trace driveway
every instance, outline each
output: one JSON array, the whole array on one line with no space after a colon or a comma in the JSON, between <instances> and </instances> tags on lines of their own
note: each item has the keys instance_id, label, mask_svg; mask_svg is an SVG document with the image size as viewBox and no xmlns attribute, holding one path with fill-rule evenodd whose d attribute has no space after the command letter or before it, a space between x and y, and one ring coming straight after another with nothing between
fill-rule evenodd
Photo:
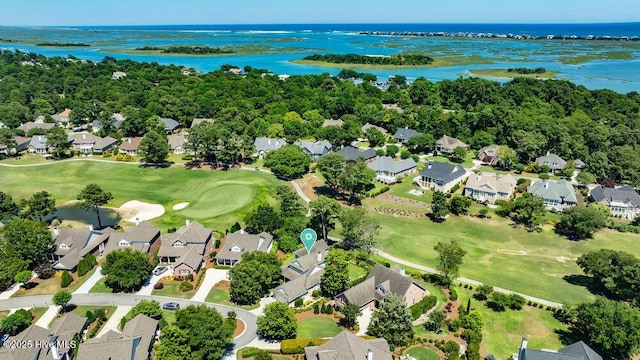
<instances>
[{"instance_id":1,"label":"driveway","mask_svg":"<svg viewBox=\"0 0 640 360\"><path fill-rule=\"evenodd\" d=\"M56 316L59 312L61 307L57 306L53 305L54 306L49 306L49 307L45 313L36 321L35 325L48 329L49 328L49 324Z\"/></svg>"},{"instance_id":2,"label":"driveway","mask_svg":"<svg viewBox=\"0 0 640 360\"><path fill-rule=\"evenodd\" d=\"M371 319L373 313L371 309L367 308L366 309L362 311L362 315L357 318L357 322L359 326L359 330L356 335L361 336L365 335L368 327L370 323Z\"/></svg>"},{"instance_id":3,"label":"driveway","mask_svg":"<svg viewBox=\"0 0 640 360\"><path fill-rule=\"evenodd\" d=\"M193 301L200 301L204 302L208 294L215 284L221 281L229 279L228 270L216 269L207 269L203 280L199 288L192 298Z\"/></svg>"},{"instance_id":4,"label":"driveway","mask_svg":"<svg viewBox=\"0 0 640 360\"><path fill-rule=\"evenodd\" d=\"M96 285L96 284L104 275L101 274L101 266L98 266L95 271L90 278L77 289L73 294L88 294L90 289L94 286Z\"/></svg>"},{"instance_id":5,"label":"driveway","mask_svg":"<svg viewBox=\"0 0 640 360\"><path fill-rule=\"evenodd\" d=\"M111 330L118 331L118 326L122 318L131 310L132 306L118 306L117 308L97 335L97 337L101 337L106 333Z\"/></svg>"},{"instance_id":6,"label":"driveway","mask_svg":"<svg viewBox=\"0 0 640 360\"><path fill-rule=\"evenodd\" d=\"M171 276L173 273L172 267L168 267L168 270L163 273L159 275L153 275L148 279L147 280L143 286L137 293L139 295L151 295L153 288L157 282L161 279L165 277Z\"/></svg>"},{"instance_id":7,"label":"driveway","mask_svg":"<svg viewBox=\"0 0 640 360\"><path fill-rule=\"evenodd\" d=\"M246 325L244 333L240 336L234 339L233 343L236 349L242 348L252 342L257 336L256 315L244 310L230 306L169 297L157 296L149 296L134 294L74 294L70 303L77 305L87 305L92 306L96 305L117 306L134 306L141 300L156 300L162 304L168 302L177 302L183 307L191 305L206 305L215 308L224 316L230 311L236 312L237 318L243 321ZM30 296L0 300L0 309L27 308L38 306L51 306L52 295L39 295L35 296Z\"/></svg>"}]
</instances>

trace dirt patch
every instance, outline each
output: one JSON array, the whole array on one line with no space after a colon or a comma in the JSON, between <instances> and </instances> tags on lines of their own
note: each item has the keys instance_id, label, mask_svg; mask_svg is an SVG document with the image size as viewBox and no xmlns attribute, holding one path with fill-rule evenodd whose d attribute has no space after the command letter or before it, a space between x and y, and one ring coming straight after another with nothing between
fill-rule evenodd
<instances>
[{"instance_id":1,"label":"dirt patch","mask_svg":"<svg viewBox=\"0 0 640 360\"><path fill-rule=\"evenodd\" d=\"M222 280L215 284L213 288L219 290L229 290L230 288L230 281L224 280Z\"/></svg>"},{"instance_id":2,"label":"dirt patch","mask_svg":"<svg viewBox=\"0 0 640 360\"><path fill-rule=\"evenodd\" d=\"M398 217L425 218L428 216L424 213L413 211L400 209L396 209L387 207L374 207L373 209L376 213L384 215L392 215Z\"/></svg>"},{"instance_id":3,"label":"dirt patch","mask_svg":"<svg viewBox=\"0 0 640 360\"><path fill-rule=\"evenodd\" d=\"M409 199L404 198L388 194L385 193L378 196L375 198L382 200L388 201L405 205L409 205L421 208L428 210L431 210L431 206L425 202Z\"/></svg>"},{"instance_id":4,"label":"dirt patch","mask_svg":"<svg viewBox=\"0 0 640 360\"><path fill-rule=\"evenodd\" d=\"M241 320L236 318L236 326L233 334L233 338L235 338L243 333L246 327L245 323Z\"/></svg>"},{"instance_id":5,"label":"dirt patch","mask_svg":"<svg viewBox=\"0 0 640 360\"><path fill-rule=\"evenodd\" d=\"M309 199L313 200L317 198L317 195L314 189L323 185L324 185L324 181L315 173L310 173L305 175L304 175L302 179L298 179L294 181L301 187L303 192Z\"/></svg>"},{"instance_id":6,"label":"dirt patch","mask_svg":"<svg viewBox=\"0 0 640 360\"><path fill-rule=\"evenodd\" d=\"M300 313L295 314L296 320L300 321L311 318L322 317L327 318L333 320L338 324L339 324L339 318L335 318L333 314L315 314L313 313L313 309Z\"/></svg>"}]
</instances>

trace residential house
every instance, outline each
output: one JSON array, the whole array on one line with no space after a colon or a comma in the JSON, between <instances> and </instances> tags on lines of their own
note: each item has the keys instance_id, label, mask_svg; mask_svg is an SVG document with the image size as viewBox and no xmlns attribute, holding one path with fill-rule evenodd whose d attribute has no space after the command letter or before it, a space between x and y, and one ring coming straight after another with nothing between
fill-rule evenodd
<instances>
[{"instance_id":1,"label":"residential house","mask_svg":"<svg viewBox=\"0 0 640 360\"><path fill-rule=\"evenodd\" d=\"M461 182L466 178L467 174L466 170L460 165L454 165L447 163L430 161L426 164L425 168L420 171L420 176L414 179L415 183L424 189L430 189L437 191L448 192L457 184Z\"/></svg>"},{"instance_id":2,"label":"residential house","mask_svg":"<svg viewBox=\"0 0 640 360\"><path fill-rule=\"evenodd\" d=\"M233 67L229 69L228 72L238 76L242 76L244 75L243 70L237 67Z\"/></svg>"},{"instance_id":3,"label":"residential house","mask_svg":"<svg viewBox=\"0 0 640 360\"><path fill-rule=\"evenodd\" d=\"M539 166L545 165L548 166L551 172L562 171L566 166L567 162L563 159L557 155L549 152L545 156L537 157L535 160L535 164Z\"/></svg>"},{"instance_id":4,"label":"residential house","mask_svg":"<svg viewBox=\"0 0 640 360\"><path fill-rule=\"evenodd\" d=\"M124 72L120 71L116 71L112 73L112 78L113 80L117 80L127 76L128 75Z\"/></svg>"},{"instance_id":5,"label":"residential house","mask_svg":"<svg viewBox=\"0 0 640 360\"><path fill-rule=\"evenodd\" d=\"M305 360L393 360L387 340L380 338L364 339L345 330L321 346L311 346L305 347Z\"/></svg>"},{"instance_id":6,"label":"residential house","mask_svg":"<svg viewBox=\"0 0 640 360\"><path fill-rule=\"evenodd\" d=\"M11 154L15 154L20 152L26 150L31 140L30 138L19 136L15 136L14 138L15 144L16 142L15 146L10 149L8 148L6 144L0 144L0 154L8 155Z\"/></svg>"},{"instance_id":7,"label":"residential house","mask_svg":"<svg viewBox=\"0 0 640 360\"><path fill-rule=\"evenodd\" d=\"M564 347L556 351L552 350L536 350L528 348L528 339L523 337L518 353L512 355L512 360L602 360L603 358L584 342L579 341Z\"/></svg>"},{"instance_id":8,"label":"residential house","mask_svg":"<svg viewBox=\"0 0 640 360\"><path fill-rule=\"evenodd\" d=\"M168 141L170 149L170 151L176 154L180 155L185 153L186 151L185 147L186 139L184 135L180 134L176 135L169 135L168 137Z\"/></svg>"},{"instance_id":9,"label":"residential house","mask_svg":"<svg viewBox=\"0 0 640 360\"><path fill-rule=\"evenodd\" d=\"M125 153L129 154L133 156L136 156L138 148L142 139L141 137L129 137L127 138L123 138L121 143L119 147L119 152L121 153Z\"/></svg>"},{"instance_id":10,"label":"residential house","mask_svg":"<svg viewBox=\"0 0 640 360\"><path fill-rule=\"evenodd\" d=\"M388 136L388 131L385 129L381 127L374 125L371 124L367 122L366 124L361 127L362 132L364 135L369 128L374 128L381 132L385 137Z\"/></svg>"},{"instance_id":11,"label":"residential house","mask_svg":"<svg viewBox=\"0 0 640 360\"><path fill-rule=\"evenodd\" d=\"M408 306L412 306L426 296L428 293L423 287L404 274L404 270L397 266L389 268L377 263L364 281L346 290L334 298L337 307L341 308L348 303L352 303L358 305L361 310L368 309L373 310L392 293L404 298Z\"/></svg>"},{"instance_id":12,"label":"residential house","mask_svg":"<svg viewBox=\"0 0 640 360\"><path fill-rule=\"evenodd\" d=\"M402 114L403 112L404 114L404 109L402 108L396 104L382 104L384 110L394 110Z\"/></svg>"},{"instance_id":13,"label":"residential house","mask_svg":"<svg viewBox=\"0 0 640 360\"><path fill-rule=\"evenodd\" d=\"M586 164L580 159L575 159L574 162L575 169L582 169L584 168Z\"/></svg>"},{"instance_id":14,"label":"residential house","mask_svg":"<svg viewBox=\"0 0 640 360\"><path fill-rule=\"evenodd\" d=\"M73 140L72 145L75 150L79 151L84 154L91 154L94 152L104 152L109 150L117 145L117 140L113 138L108 136L104 138L92 134L84 133L75 135Z\"/></svg>"},{"instance_id":15,"label":"residential house","mask_svg":"<svg viewBox=\"0 0 640 360\"><path fill-rule=\"evenodd\" d=\"M349 161L357 161L360 157L366 162L364 163L369 163L374 160L377 156L376 151L370 148L363 151L360 151L359 149L352 146L345 146L336 153L344 157Z\"/></svg>"},{"instance_id":16,"label":"residential house","mask_svg":"<svg viewBox=\"0 0 640 360\"><path fill-rule=\"evenodd\" d=\"M81 344L78 349L77 360L147 360L153 358L153 346L158 328L158 321L140 313L135 317L126 323L121 333L111 330L99 338L92 338Z\"/></svg>"},{"instance_id":17,"label":"residential house","mask_svg":"<svg viewBox=\"0 0 640 360\"><path fill-rule=\"evenodd\" d=\"M211 250L212 230L204 228L199 222L187 220L185 225L173 233L168 233L163 236L158 254L159 262L172 266L175 276L185 276L189 274L196 275L206 261L206 258Z\"/></svg>"},{"instance_id":18,"label":"residential house","mask_svg":"<svg viewBox=\"0 0 640 360\"><path fill-rule=\"evenodd\" d=\"M592 189L589 196L592 201L607 206L610 210L612 215L629 219L634 219L640 212L640 196L630 185L625 185L618 188L608 188L601 186Z\"/></svg>"},{"instance_id":19,"label":"residential house","mask_svg":"<svg viewBox=\"0 0 640 360\"><path fill-rule=\"evenodd\" d=\"M66 108L66 109L58 114L52 115L51 117L55 122L57 124L61 124L68 123L70 119L71 109Z\"/></svg>"},{"instance_id":20,"label":"residential house","mask_svg":"<svg viewBox=\"0 0 640 360\"><path fill-rule=\"evenodd\" d=\"M164 124L164 128L165 130L168 134L173 133L179 126L179 122L171 118L159 118L159 121Z\"/></svg>"},{"instance_id":21,"label":"residential house","mask_svg":"<svg viewBox=\"0 0 640 360\"><path fill-rule=\"evenodd\" d=\"M512 196L516 188L517 182L516 178L509 174L503 176L496 174L487 174L479 175L471 174L468 178L464 188L464 195L472 198L478 202L488 204L494 204L496 200L509 200Z\"/></svg>"},{"instance_id":22,"label":"residential house","mask_svg":"<svg viewBox=\"0 0 640 360\"><path fill-rule=\"evenodd\" d=\"M379 157L367 164L368 167L376 172L376 181L386 184L391 184L396 183L398 179L404 176L415 172L417 168L417 165L413 159L409 158L399 161L397 161L387 155L382 157Z\"/></svg>"},{"instance_id":23,"label":"residential house","mask_svg":"<svg viewBox=\"0 0 640 360\"><path fill-rule=\"evenodd\" d=\"M26 135L30 130L38 128L47 131L51 129L57 125L53 123L35 122L27 122L22 124L16 129L24 131Z\"/></svg>"},{"instance_id":24,"label":"residential house","mask_svg":"<svg viewBox=\"0 0 640 360\"><path fill-rule=\"evenodd\" d=\"M322 127L335 126L341 127L343 124L343 120L341 119L333 120L335 119L325 119L323 123Z\"/></svg>"},{"instance_id":25,"label":"residential house","mask_svg":"<svg viewBox=\"0 0 640 360\"><path fill-rule=\"evenodd\" d=\"M54 240L54 244L51 252L47 255L47 259L53 263L53 267L58 270L76 271L75 270L80 260L84 258L87 254L92 254L98 256L102 254L109 239L111 234L116 231L109 227L102 230L95 230L91 224L90 226L81 229L63 228L55 228L51 229Z\"/></svg>"},{"instance_id":26,"label":"residential house","mask_svg":"<svg viewBox=\"0 0 640 360\"><path fill-rule=\"evenodd\" d=\"M37 325L31 325L17 335L8 338L0 349L0 359L15 360L72 360L74 357L74 346L70 345L74 342L79 343L82 333L86 326L86 318L70 313L66 313L55 321L50 330ZM30 344L31 346L23 345L21 344Z\"/></svg>"},{"instance_id":27,"label":"residential house","mask_svg":"<svg viewBox=\"0 0 640 360\"><path fill-rule=\"evenodd\" d=\"M126 118L122 114L118 113L113 113L110 119L110 120L114 122L112 124L115 129L119 129ZM98 120L93 120L90 125L92 129L92 133L93 131L95 133L99 131L104 127L102 123Z\"/></svg>"},{"instance_id":28,"label":"residential house","mask_svg":"<svg viewBox=\"0 0 640 360\"><path fill-rule=\"evenodd\" d=\"M226 235L224 246L216 256L217 265L225 265L232 266L241 260L242 254L246 252L259 251L267 253L271 250L273 243L273 236L267 233L253 234L247 234L244 230L240 230L234 233L230 233Z\"/></svg>"},{"instance_id":29,"label":"residential house","mask_svg":"<svg viewBox=\"0 0 640 360\"><path fill-rule=\"evenodd\" d=\"M257 152L253 155L258 157L263 158L268 152L273 151L279 149L287 144L286 139L280 139L265 137L257 137L254 141L254 145Z\"/></svg>"},{"instance_id":30,"label":"residential house","mask_svg":"<svg viewBox=\"0 0 640 360\"><path fill-rule=\"evenodd\" d=\"M403 144L407 143L411 137L424 135L422 133L415 130L411 129L404 127L406 128L398 128L395 134L394 135L394 139L399 142Z\"/></svg>"},{"instance_id":31,"label":"residential house","mask_svg":"<svg viewBox=\"0 0 640 360\"><path fill-rule=\"evenodd\" d=\"M499 150L500 146L495 144L483 147L479 151L477 157L478 160L482 161L482 163L493 166L497 165L499 161Z\"/></svg>"},{"instance_id":32,"label":"residential house","mask_svg":"<svg viewBox=\"0 0 640 360\"><path fill-rule=\"evenodd\" d=\"M295 300L304 296L308 295L310 291L319 288L321 278L324 273L324 261L327 253L328 247L327 243L323 240L318 240L307 254L306 248L296 251L294 260L282 266L282 275L286 282L273 290L273 295L276 300L290 304L294 304Z\"/></svg>"},{"instance_id":33,"label":"residential house","mask_svg":"<svg viewBox=\"0 0 640 360\"><path fill-rule=\"evenodd\" d=\"M214 119L208 118L194 118L192 122L190 127L192 128L197 125L203 123L214 123L215 121Z\"/></svg>"},{"instance_id":34,"label":"residential house","mask_svg":"<svg viewBox=\"0 0 640 360\"><path fill-rule=\"evenodd\" d=\"M137 222L136 226L125 232L115 232L111 234L103 252L105 255L116 250L128 248L152 255L160 246L160 230L146 221Z\"/></svg>"},{"instance_id":35,"label":"residential house","mask_svg":"<svg viewBox=\"0 0 640 360\"><path fill-rule=\"evenodd\" d=\"M29 144L26 150L30 153L42 154L43 155L48 153L47 138L43 135L36 135L32 136Z\"/></svg>"},{"instance_id":36,"label":"residential house","mask_svg":"<svg viewBox=\"0 0 640 360\"><path fill-rule=\"evenodd\" d=\"M577 204L577 200L574 188L567 180L554 181L548 180L538 180L533 183L527 188L527 192L539 197L543 198L547 210L564 211L562 210L568 207L574 206Z\"/></svg>"},{"instance_id":37,"label":"residential house","mask_svg":"<svg viewBox=\"0 0 640 360\"><path fill-rule=\"evenodd\" d=\"M443 135L440 139L436 140L436 152L444 154L452 154L455 149L459 147L465 149L469 148L467 144L455 138L447 136L448 135Z\"/></svg>"},{"instance_id":38,"label":"residential house","mask_svg":"<svg viewBox=\"0 0 640 360\"><path fill-rule=\"evenodd\" d=\"M302 150L306 153L311 156L311 160L315 161L324 155L325 155L330 151L332 147L331 143L326 140L321 140L316 142L302 141L297 141L293 144L303 149Z\"/></svg>"}]
</instances>

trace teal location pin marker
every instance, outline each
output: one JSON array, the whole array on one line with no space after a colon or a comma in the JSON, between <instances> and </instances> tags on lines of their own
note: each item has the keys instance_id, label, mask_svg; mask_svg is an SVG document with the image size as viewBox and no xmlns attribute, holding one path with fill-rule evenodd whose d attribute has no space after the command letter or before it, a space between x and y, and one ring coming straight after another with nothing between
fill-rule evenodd
<instances>
[{"instance_id":1,"label":"teal location pin marker","mask_svg":"<svg viewBox=\"0 0 640 360\"><path fill-rule=\"evenodd\" d=\"M302 231L300 235L300 238L307 251L308 255L309 254L311 250L317 239L317 234L315 230L308 228Z\"/></svg>"}]
</instances>

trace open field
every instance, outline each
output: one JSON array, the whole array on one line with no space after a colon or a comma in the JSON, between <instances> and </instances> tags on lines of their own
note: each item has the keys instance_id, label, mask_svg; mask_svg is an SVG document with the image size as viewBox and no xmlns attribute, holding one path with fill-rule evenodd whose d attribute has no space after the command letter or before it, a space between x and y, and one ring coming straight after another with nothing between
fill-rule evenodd
<instances>
[{"instance_id":1,"label":"open field","mask_svg":"<svg viewBox=\"0 0 640 360\"><path fill-rule=\"evenodd\" d=\"M48 279L34 279L31 286L28 290L22 287L14 294L13 293L12 297L19 297L37 295L55 294L57 292L62 289L60 286L61 281L60 277L55 276Z\"/></svg>"},{"instance_id":2,"label":"open field","mask_svg":"<svg viewBox=\"0 0 640 360\"><path fill-rule=\"evenodd\" d=\"M569 284L562 276L582 273L575 261L581 254L602 248L621 250L640 256L640 249L635 245L640 239L640 235L624 234L608 230L598 232L594 239L580 242L571 242L547 229L539 233L511 227L506 220L499 218L485 219L451 216L443 223L437 224L427 219L420 219L371 213L372 218L379 222L381 230L377 239L379 248L388 253L403 259L434 268L437 264L436 254L432 247L439 241L447 242L451 240L457 240L467 252L461 271L461 275L492 285L554 301L580 302L590 300L594 298L585 287ZM367 209L375 205L377 199L367 199L363 201Z\"/></svg>"},{"instance_id":3,"label":"open field","mask_svg":"<svg viewBox=\"0 0 640 360\"><path fill-rule=\"evenodd\" d=\"M162 228L183 226L186 217L200 221L203 225L223 230L242 217L258 202L267 201L274 193L275 186L280 182L271 175L255 171L188 170L180 166L176 166L162 169L146 168L130 164L109 163L86 161L52 163L42 166L11 168L3 167L0 173L0 191L9 193L16 199L26 198L36 191L46 190L53 194L59 204L75 199L83 187L90 183L98 183L104 190L112 192L114 199L107 205L116 208L128 201L134 200L163 205L166 212L162 217L152 220L153 224ZM173 205L189 201L189 206L182 210L172 210Z\"/></svg>"},{"instance_id":4,"label":"open field","mask_svg":"<svg viewBox=\"0 0 640 360\"><path fill-rule=\"evenodd\" d=\"M429 349L422 347L415 347L410 349L406 354L410 355L417 360L440 360L440 356L433 351Z\"/></svg>"},{"instance_id":5,"label":"open field","mask_svg":"<svg viewBox=\"0 0 640 360\"><path fill-rule=\"evenodd\" d=\"M548 70L543 73L529 74L521 74L514 72L510 72L506 69L471 69L470 72L472 76L486 77L493 78L509 78L521 77L539 79L551 79L555 78L559 71Z\"/></svg>"},{"instance_id":6,"label":"open field","mask_svg":"<svg viewBox=\"0 0 640 360\"><path fill-rule=\"evenodd\" d=\"M341 328L337 325L336 321L325 317L312 317L304 320L298 321L297 338L322 338L333 337L341 332Z\"/></svg>"},{"instance_id":7,"label":"open field","mask_svg":"<svg viewBox=\"0 0 640 360\"><path fill-rule=\"evenodd\" d=\"M559 321L548 311L528 306L519 311L509 309L504 312L495 312L487 308L485 303L472 299L471 307L480 313L484 319L483 336L483 346L487 353L495 354L496 359L507 359L511 354L516 353L523 337L527 337L529 341L528 347L532 349L558 349L563 346L555 329L566 330L567 326ZM460 304L465 304L472 295L474 291L462 288L457 288Z\"/></svg>"}]
</instances>

